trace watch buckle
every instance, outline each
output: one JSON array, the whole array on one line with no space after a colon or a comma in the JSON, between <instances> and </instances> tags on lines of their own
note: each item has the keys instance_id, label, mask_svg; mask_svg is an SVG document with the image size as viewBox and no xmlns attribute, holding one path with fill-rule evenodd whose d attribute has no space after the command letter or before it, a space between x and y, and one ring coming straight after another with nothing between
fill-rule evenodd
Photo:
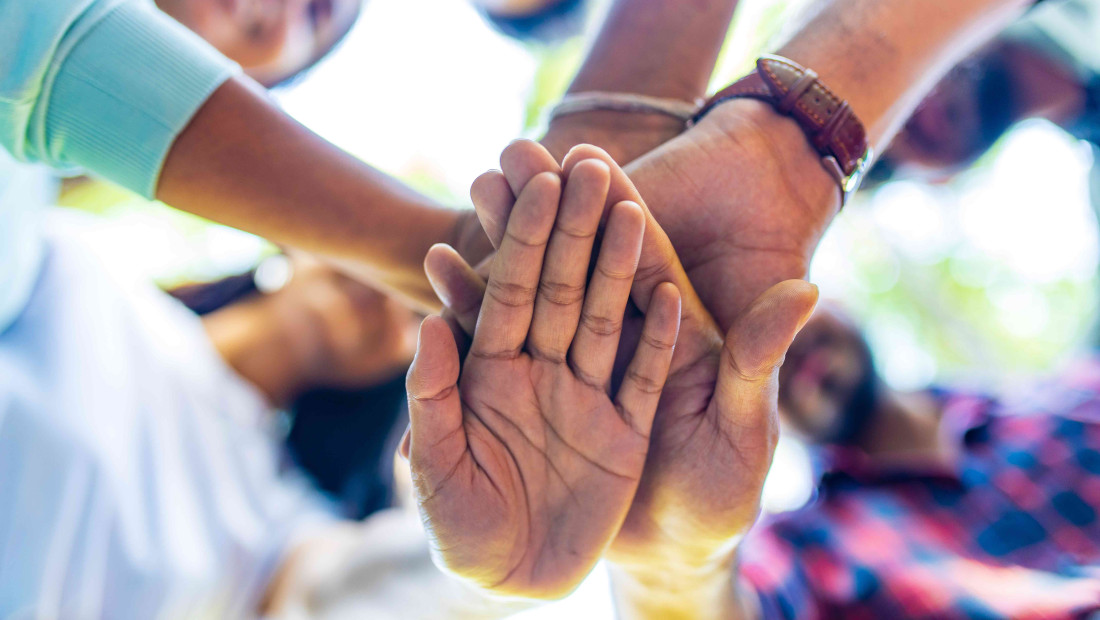
<instances>
[{"instance_id":1,"label":"watch buckle","mask_svg":"<svg viewBox=\"0 0 1100 620\"><path fill-rule=\"evenodd\" d=\"M822 159L823 165L828 173L832 176L839 186L841 193L841 208L843 208L851 197L860 187L873 159L873 151L870 147L858 161L855 168L851 174L845 175L839 162L835 156L829 155Z\"/></svg>"}]
</instances>

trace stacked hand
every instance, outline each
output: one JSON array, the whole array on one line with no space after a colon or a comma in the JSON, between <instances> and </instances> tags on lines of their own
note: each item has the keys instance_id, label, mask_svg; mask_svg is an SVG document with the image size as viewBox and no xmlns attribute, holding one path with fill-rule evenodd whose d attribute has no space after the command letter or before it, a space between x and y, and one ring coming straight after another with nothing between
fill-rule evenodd
<instances>
[{"instance_id":1,"label":"stacked hand","mask_svg":"<svg viewBox=\"0 0 1100 620\"><path fill-rule=\"evenodd\" d=\"M656 566L723 567L734 544L752 524L758 511L760 491L772 457L777 434L776 411L776 371L786 349L816 301L816 288L802 281L785 282L772 287L736 316L724 344L716 323L697 296L670 243L624 172L601 151L588 146L574 149L560 167L544 149L530 142L517 142L502 155L502 171L485 174L474 184L473 199L490 240L500 248L493 269L502 261L511 236L506 233L519 213L512 197L518 193L522 199L535 179L565 177L567 189L582 180L600 161L611 176L606 204L612 216L623 201L641 206L645 227L630 304L621 323L627 350L639 337L645 308L651 317L667 281L673 283L683 296L679 339L656 415L642 477L627 516L617 532L590 527L586 559L605 550L609 559L644 579ZM477 318L482 289L477 274L452 251L437 247L427 259L428 273L441 297L455 312L456 322L468 332L486 326L484 308ZM547 304L547 315L573 316L559 304ZM476 565L487 566L494 564L482 547ZM528 339L528 349L540 350L539 339ZM617 496L596 502L605 507L621 499ZM554 269L554 255L546 256L546 270ZM461 573L465 571L443 556L444 562ZM428 524L437 532L432 514L427 514ZM457 352L453 354L455 375L458 369ZM472 353L464 373L477 358ZM546 290L567 290L557 285Z\"/></svg>"},{"instance_id":2,"label":"stacked hand","mask_svg":"<svg viewBox=\"0 0 1100 620\"><path fill-rule=\"evenodd\" d=\"M526 181L517 199L488 206L508 213L467 358L461 368L458 347L447 325L436 316L423 323L416 359L408 377L412 439L404 448L413 469L418 502L437 555L451 570L485 587L507 594L550 597L568 593L592 568L623 523L645 464L653 418L673 353L679 321L679 295L675 287L665 284L652 291L637 347L620 387L610 388L622 322L638 260L646 218L637 203L621 202L611 208L591 277L587 274L610 183L608 166L594 160L577 166L562 189L559 174L539 173Z\"/></svg>"}]
</instances>

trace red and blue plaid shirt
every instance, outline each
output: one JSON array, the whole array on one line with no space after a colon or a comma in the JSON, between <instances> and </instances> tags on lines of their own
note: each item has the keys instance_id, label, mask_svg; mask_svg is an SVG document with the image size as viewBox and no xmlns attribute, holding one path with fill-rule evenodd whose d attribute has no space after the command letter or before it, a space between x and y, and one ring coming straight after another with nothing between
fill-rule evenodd
<instances>
[{"instance_id":1,"label":"red and blue plaid shirt","mask_svg":"<svg viewBox=\"0 0 1100 620\"><path fill-rule=\"evenodd\" d=\"M802 509L776 516L757 528L742 547L741 576L758 593L765 618L875 618L1082 618L1100 611L1100 361L1094 360L1076 367L1027 400L1012 403L965 395L946 395L942 430L959 449L955 466L888 468L873 465L864 454L836 452L821 479L816 498Z\"/></svg>"}]
</instances>

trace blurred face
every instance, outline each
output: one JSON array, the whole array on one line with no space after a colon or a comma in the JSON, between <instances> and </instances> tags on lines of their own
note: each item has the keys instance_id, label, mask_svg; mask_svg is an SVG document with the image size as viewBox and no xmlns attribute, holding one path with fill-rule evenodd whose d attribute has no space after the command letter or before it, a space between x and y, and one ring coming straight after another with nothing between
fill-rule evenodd
<instances>
[{"instance_id":1,"label":"blurred face","mask_svg":"<svg viewBox=\"0 0 1100 620\"><path fill-rule=\"evenodd\" d=\"M363 0L158 0L158 7L201 36L229 58L239 63L250 76L269 86L289 78L310 66L331 50L350 29L359 13Z\"/></svg>"},{"instance_id":2,"label":"blurred face","mask_svg":"<svg viewBox=\"0 0 1100 620\"><path fill-rule=\"evenodd\" d=\"M512 17L522 17L537 14L556 5L560 4L565 0L470 0L474 6L491 14Z\"/></svg>"},{"instance_id":3,"label":"blurred face","mask_svg":"<svg viewBox=\"0 0 1100 620\"><path fill-rule=\"evenodd\" d=\"M965 168L990 148L993 144L1018 118L1017 105L1019 84L1012 79L999 45L995 43L949 73L919 106L880 161L880 169L871 174L872 179L895 173L899 176L937 181L944 180Z\"/></svg>"},{"instance_id":4,"label":"blurred face","mask_svg":"<svg viewBox=\"0 0 1100 620\"><path fill-rule=\"evenodd\" d=\"M869 347L850 318L834 305L822 304L794 341L780 370L779 407L784 423L810 443L834 443L845 444L854 442L873 414L878 401L879 381L874 369Z\"/></svg>"},{"instance_id":5,"label":"blurred face","mask_svg":"<svg viewBox=\"0 0 1100 620\"><path fill-rule=\"evenodd\" d=\"M590 2L586 0L470 0L488 22L501 34L523 42L544 45L555 45L583 32Z\"/></svg>"}]
</instances>

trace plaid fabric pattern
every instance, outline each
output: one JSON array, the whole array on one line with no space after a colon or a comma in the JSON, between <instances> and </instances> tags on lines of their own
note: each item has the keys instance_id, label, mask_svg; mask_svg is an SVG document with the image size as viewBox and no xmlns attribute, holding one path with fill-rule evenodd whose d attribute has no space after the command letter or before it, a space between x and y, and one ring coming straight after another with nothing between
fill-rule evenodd
<instances>
[{"instance_id":1,"label":"plaid fabric pattern","mask_svg":"<svg viewBox=\"0 0 1100 620\"><path fill-rule=\"evenodd\" d=\"M833 450L824 457L827 467L819 482L817 497L804 508L777 516L759 526L742 545L741 576L758 594L765 618L868 618L998 618L1031 619L1100 617L1100 363L1089 359L1023 400L1007 402L961 394L946 395L942 430L958 451L953 467L911 465L887 468L870 463L865 454Z\"/></svg>"}]
</instances>

